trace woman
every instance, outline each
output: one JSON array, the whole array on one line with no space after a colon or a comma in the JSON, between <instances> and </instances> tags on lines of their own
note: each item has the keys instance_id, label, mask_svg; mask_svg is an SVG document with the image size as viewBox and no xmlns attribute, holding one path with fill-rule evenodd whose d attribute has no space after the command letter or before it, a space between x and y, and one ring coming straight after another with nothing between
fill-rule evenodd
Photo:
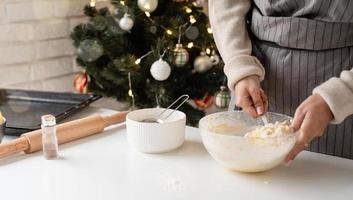
<instances>
[{"instance_id":1,"label":"woman","mask_svg":"<svg viewBox=\"0 0 353 200\"><path fill-rule=\"evenodd\" d=\"M229 80L228 86L235 90L236 104L253 117L257 117L263 114L268 110L294 116L292 127L299 130L298 141L286 158L287 162L291 161L305 146L311 142L309 150L353 159L353 116L353 82L353 0L253 0L209 0L210 19L216 43L225 63L225 72ZM259 82L262 81L263 91Z\"/></svg>"}]
</instances>

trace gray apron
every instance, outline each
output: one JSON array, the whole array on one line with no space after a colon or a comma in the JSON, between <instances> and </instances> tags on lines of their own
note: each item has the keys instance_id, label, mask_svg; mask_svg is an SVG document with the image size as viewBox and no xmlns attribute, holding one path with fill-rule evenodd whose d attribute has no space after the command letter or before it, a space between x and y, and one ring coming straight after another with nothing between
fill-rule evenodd
<instances>
[{"instance_id":1,"label":"gray apron","mask_svg":"<svg viewBox=\"0 0 353 200\"><path fill-rule=\"evenodd\" d=\"M343 70L350 70L353 65L353 0L254 0L253 8L250 14L250 34L252 34L253 48L253 53L262 63L266 70L266 75L263 86L269 97L269 110L293 116L298 105L312 94L312 89L334 76L338 77ZM353 117L351 116L339 125L329 125L323 136L313 141L308 148L308 150L331 155L353 159Z\"/></svg>"}]
</instances>

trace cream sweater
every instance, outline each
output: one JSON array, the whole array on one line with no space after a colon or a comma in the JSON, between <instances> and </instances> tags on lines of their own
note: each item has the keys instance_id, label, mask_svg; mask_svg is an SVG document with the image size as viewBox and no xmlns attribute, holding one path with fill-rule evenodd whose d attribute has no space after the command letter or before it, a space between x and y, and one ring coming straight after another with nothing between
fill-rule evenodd
<instances>
[{"instance_id":1,"label":"cream sweater","mask_svg":"<svg viewBox=\"0 0 353 200\"><path fill-rule=\"evenodd\" d=\"M250 8L251 4L251 0L209 0L209 10L210 20L216 44L225 63L224 71L228 78L228 84L229 88L234 89L235 84L240 80L250 75L259 75L261 82L264 78L265 74L264 68L256 57L251 56L252 47L251 46L251 42L247 32L245 17ZM340 123L348 116L353 114L353 68L349 71L343 71L339 77L333 77L317 87L313 90L313 94L318 94L323 97L329 106L334 116L332 123L336 124Z\"/></svg>"}]
</instances>

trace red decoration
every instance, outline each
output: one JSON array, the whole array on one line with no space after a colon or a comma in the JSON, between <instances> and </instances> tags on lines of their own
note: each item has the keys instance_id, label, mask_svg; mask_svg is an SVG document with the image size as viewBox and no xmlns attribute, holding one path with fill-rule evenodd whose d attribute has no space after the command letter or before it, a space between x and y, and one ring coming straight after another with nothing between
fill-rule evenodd
<instances>
[{"instance_id":1,"label":"red decoration","mask_svg":"<svg viewBox=\"0 0 353 200\"><path fill-rule=\"evenodd\" d=\"M194 99L194 102L199 109L205 109L211 106L213 102L213 96L209 95L206 95L204 98L200 99Z\"/></svg>"},{"instance_id":2,"label":"red decoration","mask_svg":"<svg viewBox=\"0 0 353 200\"><path fill-rule=\"evenodd\" d=\"M76 90L77 91L82 94L83 94L87 93L88 87L87 89L88 84L88 80L89 78L87 73L83 71L84 72L79 72L76 76L75 74L74 81L74 86Z\"/></svg>"}]
</instances>

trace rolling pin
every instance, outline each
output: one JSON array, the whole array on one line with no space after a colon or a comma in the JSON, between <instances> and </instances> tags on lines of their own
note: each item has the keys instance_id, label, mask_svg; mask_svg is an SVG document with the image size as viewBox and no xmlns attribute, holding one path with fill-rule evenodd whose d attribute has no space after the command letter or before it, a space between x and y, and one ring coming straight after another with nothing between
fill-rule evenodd
<instances>
[{"instance_id":1,"label":"rolling pin","mask_svg":"<svg viewBox=\"0 0 353 200\"><path fill-rule=\"evenodd\" d=\"M108 116L94 115L88 117L76 120L57 125L57 138L59 144L63 144L68 142L73 141L102 132L105 128L111 125L123 122L126 118L127 112L122 112ZM39 130L34 131L23 134L18 138L6 143L0 144L0 158L12 155L16 153L24 151L27 154L42 150L42 132L39 128Z\"/></svg>"}]
</instances>

